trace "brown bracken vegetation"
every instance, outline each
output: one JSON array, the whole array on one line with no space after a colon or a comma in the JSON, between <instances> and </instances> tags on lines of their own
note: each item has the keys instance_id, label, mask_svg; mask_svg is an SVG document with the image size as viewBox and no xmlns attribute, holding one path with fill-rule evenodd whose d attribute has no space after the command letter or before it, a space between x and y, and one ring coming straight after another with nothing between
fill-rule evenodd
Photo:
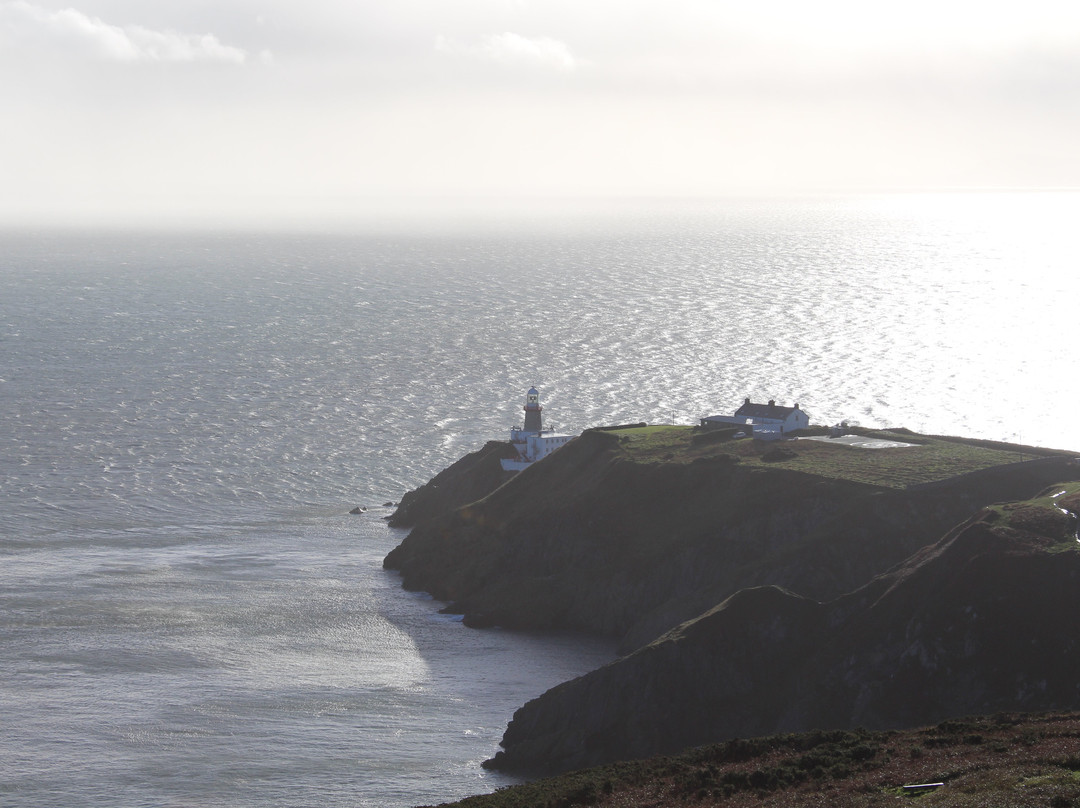
<instances>
[{"instance_id":1,"label":"brown bracken vegetation","mask_svg":"<svg viewBox=\"0 0 1080 808\"><path fill-rule=\"evenodd\" d=\"M881 808L896 806L931 808L1080 808L1080 712L1035 715L1011 714L950 720L933 727L901 731L818 731L730 741L689 751L681 755L615 764L536 781L448 804L465 808L574 808L581 805L615 808L673 808L715 806L730 808Z\"/></svg>"}]
</instances>

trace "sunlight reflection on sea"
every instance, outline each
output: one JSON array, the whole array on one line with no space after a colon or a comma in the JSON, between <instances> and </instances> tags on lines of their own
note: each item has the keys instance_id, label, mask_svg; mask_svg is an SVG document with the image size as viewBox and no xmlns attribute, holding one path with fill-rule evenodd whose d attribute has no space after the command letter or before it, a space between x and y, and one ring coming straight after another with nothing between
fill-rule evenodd
<instances>
[{"instance_id":1,"label":"sunlight reflection on sea","mask_svg":"<svg viewBox=\"0 0 1080 808\"><path fill-rule=\"evenodd\" d=\"M0 233L0 558L0 711L0 800L5 804L359 805L408 806L495 788L510 781L479 769L515 708L547 687L608 660L611 648L590 640L468 630L381 570L381 559L402 537L382 522L392 500L520 421L524 389L539 386L548 423L570 432L617 422L694 423L703 415L733 411L745 397L799 404L820 424L844 420L1080 450L1080 423L1065 413L1077 394L1072 344L1080 279L1073 266L1072 223L1080 219L1080 194L946 194L685 204L456 233L392 235ZM357 503L370 507L360 518L345 515Z\"/></svg>"}]
</instances>

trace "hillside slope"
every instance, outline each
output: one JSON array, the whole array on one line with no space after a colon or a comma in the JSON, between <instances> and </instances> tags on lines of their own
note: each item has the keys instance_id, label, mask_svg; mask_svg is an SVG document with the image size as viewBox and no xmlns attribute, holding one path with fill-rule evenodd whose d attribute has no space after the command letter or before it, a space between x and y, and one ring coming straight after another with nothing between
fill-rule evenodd
<instances>
[{"instance_id":1,"label":"hillside slope","mask_svg":"<svg viewBox=\"0 0 1080 808\"><path fill-rule=\"evenodd\" d=\"M822 604L772 586L743 591L636 652L529 702L515 714L492 766L526 772L557 771L670 752L727 739L817 728L887 728L925 725L953 716L1004 711L1037 711L1080 708L1080 620L1080 551L1075 524L1060 509L1080 510L1080 484L1065 487L1068 495L984 510L896 568L851 593Z\"/></svg>"}]
</instances>

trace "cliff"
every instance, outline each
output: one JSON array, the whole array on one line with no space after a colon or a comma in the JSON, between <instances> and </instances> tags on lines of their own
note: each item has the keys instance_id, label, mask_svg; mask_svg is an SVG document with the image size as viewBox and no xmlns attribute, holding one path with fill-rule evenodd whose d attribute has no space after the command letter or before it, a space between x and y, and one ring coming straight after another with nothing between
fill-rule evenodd
<instances>
[{"instance_id":1,"label":"cliff","mask_svg":"<svg viewBox=\"0 0 1080 808\"><path fill-rule=\"evenodd\" d=\"M671 427L666 430L591 431L499 487L487 484L468 489L478 500L453 510L428 507L429 514L385 560L385 567L401 571L404 587L427 591L474 624L530 629L575 629L618 637L627 652L709 609L745 587L778 586L812 600L827 601L853 590L938 538L981 506L1004 499L1028 497L1069 472L1069 458L1056 456L1015 464L1009 454L979 456L987 466L969 474L955 474L980 465L945 442L886 454L801 440L782 450ZM407 497L398 513L416 510Z\"/></svg>"},{"instance_id":2,"label":"cliff","mask_svg":"<svg viewBox=\"0 0 1080 808\"><path fill-rule=\"evenodd\" d=\"M1080 708L1080 689L1074 673L1080 668L1080 551L1074 526L1058 508L1062 501L1044 498L983 511L900 565L851 593L822 604L772 586L743 591L629 656L544 694L517 711L505 734L502 751L488 765L520 771L551 772L664 753L731 738L819 728L884 728L922 726L951 716L1004 711L1034 711ZM1072 485L1070 508L1080 509L1080 485Z\"/></svg>"},{"instance_id":3,"label":"cliff","mask_svg":"<svg viewBox=\"0 0 1080 808\"><path fill-rule=\"evenodd\" d=\"M826 440L789 441L775 446L684 427L592 431L507 481L488 473L500 448L492 444L402 503L404 512L425 515L384 564L401 571L404 587L429 591L473 625L584 630L622 638L624 659L550 691L520 709L506 731L502 751L487 765L525 772L550 772L673 751L729 738L814 728L913 726L971 712L1080 708L1080 691L1071 673L1080 661L1080 630L1072 617L1080 603L1080 545L1075 536L1080 482L1030 500L1050 485L1080 479L1080 466L1072 455L992 443L896 433L882 435L894 448L862 449Z\"/></svg>"},{"instance_id":4,"label":"cliff","mask_svg":"<svg viewBox=\"0 0 1080 808\"><path fill-rule=\"evenodd\" d=\"M438 474L426 484L405 494L387 523L394 527L410 527L425 519L430 519L482 498L512 477L514 473L503 471L500 462L501 458L516 459L519 454L509 442L490 441L480 449L465 456Z\"/></svg>"}]
</instances>

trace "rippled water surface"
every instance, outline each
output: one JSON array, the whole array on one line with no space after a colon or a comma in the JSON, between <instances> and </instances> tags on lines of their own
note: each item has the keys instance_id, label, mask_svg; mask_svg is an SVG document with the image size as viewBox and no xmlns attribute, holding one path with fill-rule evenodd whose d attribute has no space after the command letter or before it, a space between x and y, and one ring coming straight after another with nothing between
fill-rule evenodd
<instances>
[{"instance_id":1,"label":"rippled water surface","mask_svg":"<svg viewBox=\"0 0 1080 808\"><path fill-rule=\"evenodd\" d=\"M849 421L1080 449L1080 423L1066 414L1077 393L1073 344L1079 283L1069 239L1080 205L1072 194L955 195L712 204L510 228L405 235L0 234L0 803L7 805L416 805L492 789L510 781L480 770L515 708L544 689L607 661L610 647L590 640L469 630L438 613L439 604L402 591L380 560L403 536L385 527L383 505L518 421L524 389L540 386L549 423L568 430L625 421L694 423L701 415L734 410L745 396L800 404L817 422ZM356 503L370 506L365 516L346 515Z\"/></svg>"}]
</instances>

